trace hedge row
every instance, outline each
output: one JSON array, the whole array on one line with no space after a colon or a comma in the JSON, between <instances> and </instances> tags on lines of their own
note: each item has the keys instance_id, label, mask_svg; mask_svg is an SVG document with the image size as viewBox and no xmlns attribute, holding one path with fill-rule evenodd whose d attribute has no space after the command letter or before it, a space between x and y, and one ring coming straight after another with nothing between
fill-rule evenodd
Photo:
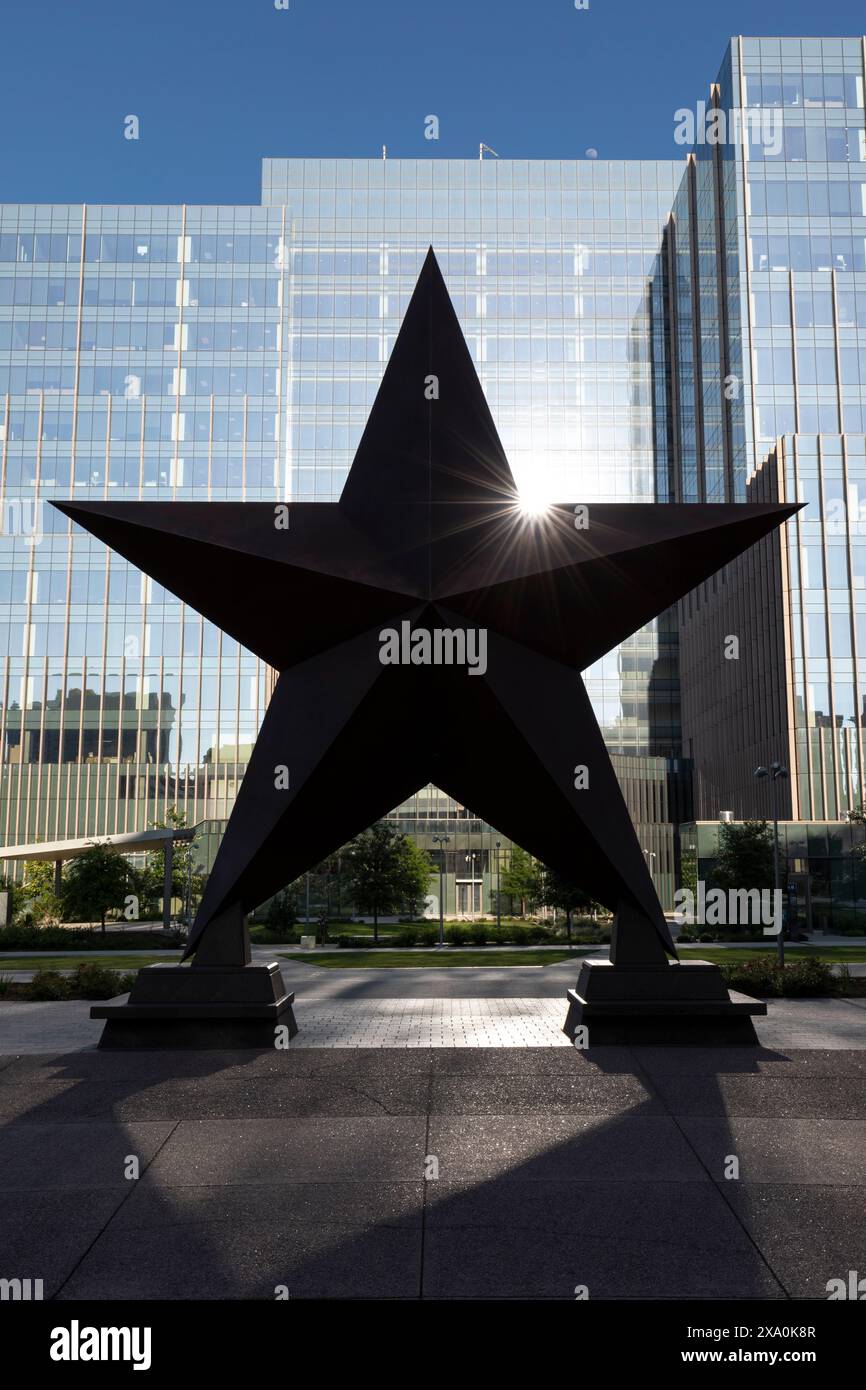
<instances>
[{"instance_id":1,"label":"hedge row","mask_svg":"<svg viewBox=\"0 0 866 1390\"><path fill-rule=\"evenodd\" d=\"M148 951L175 948L185 939L183 933L172 931L167 933L161 930L134 932L108 930L103 934L100 929L73 928L27 925L14 925L0 929L0 951L13 950L91 950L122 949L126 951L139 949Z\"/></svg>"},{"instance_id":2,"label":"hedge row","mask_svg":"<svg viewBox=\"0 0 866 1390\"><path fill-rule=\"evenodd\" d=\"M29 983L18 985L0 980L0 997L4 994L20 998L42 1001L51 1001L76 999L101 1000L113 998L130 990L136 973L125 973L87 962L80 964L68 975L52 970L38 970Z\"/></svg>"},{"instance_id":3,"label":"hedge row","mask_svg":"<svg viewBox=\"0 0 866 1390\"><path fill-rule=\"evenodd\" d=\"M538 925L523 927L503 927L498 929L494 926L478 923L474 924L449 924L444 931L446 943L457 946L468 945L480 947L491 945L559 945L566 941L564 933ZM338 934L337 941L341 947L354 950L381 947L389 948L436 946L439 940L439 929L435 926L407 927L381 938L377 944L371 936L357 936L347 933ZM589 932L573 932L572 942L579 945L600 944L609 938L603 931Z\"/></svg>"},{"instance_id":4,"label":"hedge row","mask_svg":"<svg viewBox=\"0 0 866 1390\"><path fill-rule=\"evenodd\" d=\"M740 931L734 928L727 927L720 930L703 930L699 932L687 931L680 931L676 937L677 944L707 944L732 941L744 943L768 944L769 938L760 931Z\"/></svg>"},{"instance_id":5,"label":"hedge row","mask_svg":"<svg viewBox=\"0 0 866 1390\"><path fill-rule=\"evenodd\" d=\"M750 995L762 997L798 997L838 994L847 980L847 971L835 973L830 963L815 957L788 963L783 967L770 957L720 965L720 970L728 987Z\"/></svg>"}]
</instances>

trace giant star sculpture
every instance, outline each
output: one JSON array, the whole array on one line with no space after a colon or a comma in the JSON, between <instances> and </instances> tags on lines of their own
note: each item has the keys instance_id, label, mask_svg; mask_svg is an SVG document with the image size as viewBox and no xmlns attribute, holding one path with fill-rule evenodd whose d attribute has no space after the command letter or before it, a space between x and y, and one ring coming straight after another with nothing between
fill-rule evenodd
<instances>
[{"instance_id":1,"label":"giant star sculpture","mask_svg":"<svg viewBox=\"0 0 866 1390\"><path fill-rule=\"evenodd\" d=\"M432 248L422 269L338 504L270 503L65 502L59 509L280 672L186 947L198 964L243 963L250 958L244 915L429 782L617 912L622 957L627 923L633 958L664 963L675 952L651 877L579 673L792 515L796 505L557 504L531 515L523 505Z\"/></svg>"}]
</instances>

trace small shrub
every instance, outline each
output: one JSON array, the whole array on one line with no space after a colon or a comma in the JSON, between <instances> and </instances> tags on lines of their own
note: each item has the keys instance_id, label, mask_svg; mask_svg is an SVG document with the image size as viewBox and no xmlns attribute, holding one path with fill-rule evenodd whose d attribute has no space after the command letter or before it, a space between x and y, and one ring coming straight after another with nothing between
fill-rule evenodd
<instances>
[{"instance_id":1,"label":"small shrub","mask_svg":"<svg viewBox=\"0 0 866 1390\"><path fill-rule=\"evenodd\" d=\"M47 1001L68 999L70 993L68 984L64 976L59 971L41 969L37 970L28 987L28 997L34 1000Z\"/></svg>"},{"instance_id":2,"label":"small shrub","mask_svg":"<svg viewBox=\"0 0 866 1390\"><path fill-rule=\"evenodd\" d=\"M340 933L337 938L338 947L352 950L373 948L376 944L372 936L357 936Z\"/></svg>"},{"instance_id":3,"label":"small shrub","mask_svg":"<svg viewBox=\"0 0 866 1390\"><path fill-rule=\"evenodd\" d=\"M475 923L470 926L470 939L473 945L481 947L486 946L489 932L489 926L485 923Z\"/></svg>"},{"instance_id":4,"label":"small shrub","mask_svg":"<svg viewBox=\"0 0 866 1390\"><path fill-rule=\"evenodd\" d=\"M818 958L809 958L792 962L780 967L777 961L768 956L741 962L724 963L720 968L727 987L749 994L767 997L813 997L838 993L842 982L834 973L831 964Z\"/></svg>"},{"instance_id":5,"label":"small shrub","mask_svg":"<svg viewBox=\"0 0 866 1390\"><path fill-rule=\"evenodd\" d=\"M77 998L98 1000L112 998L123 992L121 982L123 978L118 971L92 963L85 962L78 965L73 972L68 982L71 996Z\"/></svg>"},{"instance_id":6,"label":"small shrub","mask_svg":"<svg viewBox=\"0 0 866 1390\"><path fill-rule=\"evenodd\" d=\"M419 934L419 929L413 926L406 926L397 933L391 939L393 944L402 947L413 947L417 945Z\"/></svg>"},{"instance_id":7,"label":"small shrub","mask_svg":"<svg viewBox=\"0 0 866 1390\"><path fill-rule=\"evenodd\" d=\"M439 939L439 930L438 926L426 924L405 927L387 939L383 944L394 947L430 947L438 945ZM451 927L445 927L446 940L450 940Z\"/></svg>"},{"instance_id":8,"label":"small shrub","mask_svg":"<svg viewBox=\"0 0 866 1390\"><path fill-rule=\"evenodd\" d=\"M451 945L460 946L468 944L471 939L470 927L459 924L454 924L446 927L445 932L446 941Z\"/></svg>"},{"instance_id":9,"label":"small shrub","mask_svg":"<svg viewBox=\"0 0 866 1390\"><path fill-rule=\"evenodd\" d=\"M255 942L261 944L297 944L300 939L300 933L294 929L273 929L267 926L255 929L251 939Z\"/></svg>"},{"instance_id":10,"label":"small shrub","mask_svg":"<svg viewBox=\"0 0 866 1390\"><path fill-rule=\"evenodd\" d=\"M120 949L126 952L176 946L186 938L179 939L176 932L166 933L161 930L128 932L124 931L107 931L104 935L98 930L17 924L0 929L0 951L17 950L95 950L101 953L111 949Z\"/></svg>"},{"instance_id":11,"label":"small shrub","mask_svg":"<svg viewBox=\"0 0 866 1390\"><path fill-rule=\"evenodd\" d=\"M784 967L784 987L782 992L789 997L824 995L838 992L840 982L834 972L830 963L816 957L811 957L794 961Z\"/></svg>"},{"instance_id":12,"label":"small shrub","mask_svg":"<svg viewBox=\"0 0 866 1390\"><path fill-rule=\"evenodd\" d=\"M739 962L723 963L720 968L724 981L729 988L753 995L769 997L777 997L779 982L777 976L779 967L768 957Z\"/></svg>"}]
</instances>

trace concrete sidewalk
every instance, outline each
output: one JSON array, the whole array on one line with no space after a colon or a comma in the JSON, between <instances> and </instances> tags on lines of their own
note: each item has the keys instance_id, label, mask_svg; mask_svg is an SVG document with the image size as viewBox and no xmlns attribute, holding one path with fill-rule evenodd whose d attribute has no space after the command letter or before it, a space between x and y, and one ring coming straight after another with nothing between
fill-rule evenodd
<instances>
[{"instance_id":1,"label":"concrete sidewalk","mask_svg":"<svg viewBox=\"0 0 866 1390\"><path fill-rule=\"evenodd\" d=\"M566 1017L565 982L553 997L534 994L502 996L458 993L442 997L373 993L361 997L299 993L294 1007L300 1032L291 1042L292 1051L310 1048L445 1047L512 1048L569 1046L562 1029ZM755 1019L758 1036L765 1047L841 1050L866 1050L866 998L856 999L769 1000L767 1017ZM79 1049L94 1050L102 1031L102 1022L91 1020L89 1001L57 1002L0 1002L0 1056L51 1054Z\"/></svg>"},{"instance_id":2,"label":"concrete sidewalk","mask_svg":"<svg viewBox=\"0 0 866 1390\"><path fill-rule=\"evenodd\" d=\"M0 1059L0 1236L6 1272L44 1279L46 1299L274 1299L278 1287L297 1299L573 1299L579 1285L594 1299L827 1299L827 1282L866 1268L866 1049L666 1048L477 1047L305 1048L293 1045L285 1053L99 1053ZM863 1011L831 1000L824 1018ZM779 1308L772 1319L803 1323L804 1314ZM740 1161L739 1177L728 1181L731 1155ZM128 1177L130 1155L141 1165L137 1181Z\"/></svg>"}]
</instances>

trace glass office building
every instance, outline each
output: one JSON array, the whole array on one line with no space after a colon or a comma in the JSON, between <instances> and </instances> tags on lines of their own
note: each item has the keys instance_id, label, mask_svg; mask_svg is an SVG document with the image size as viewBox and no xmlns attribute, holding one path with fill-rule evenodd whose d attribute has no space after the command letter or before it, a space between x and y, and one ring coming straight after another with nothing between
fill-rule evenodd
<instances>
[{"instance_id":1,"label":"glass office building","mask_svg":"<svg viewBox=\"0 0 866 1390\"><path fill-rule=\"evenodd\" d=\"M864 124L864 40L856 39L775 39L734 40L708 99L708 108L742 115L743 140L695 146L667 233L678 263L676 301L691 331L675 339L674 373L695 425L684 432L678 470L683 499L783 498L807 503L786 529L683 603L681 667L685 750L693 761L696 815L709 820L725 808L740 816L771 811L769 789L754 784L754 766L779 758L790 770L782 811L794 820L837 821L862 798L864 698L866 694L866 547L862 533L866 484L866 128ZM742 636L739 660L721 658L725 634Z\"/></svg>"},{"instance_id":2,"label":"glass office building","mask_svg":"<svg viewBox=\"0 0 866 1390\"><path fill-rule=\"evenodd\" d=\"M538 499L651 501L658 493L650 272L680 170L674 163L266 160L262 207L4 207L0 235L0 397L3 407L2 653L3 842L7 845L142 829L177 805L191 822L219 822L227 816L269 694L269 674L255 658L45 505L63 497L337 500L428 245L434 245L520 486ZM628 761L622 775L644 817L660 871L672 874L668 771L679 737L673 630L641 632L588 672L588 684L612 751ZM403 822L431 829L444 818L454 823L452 907L487 908L495 836L429 787L399 812Z\"/></svg>"},{"instance_id":3,"label":"glass office building","mask_svg":"<svg viewBox=\"0 0 866 1390\"><path fill-rule=\"evenodd\" d=\"M685 161L333 160L265 159L260 207L0 206L0 750L0 841L8 845L143 829L177 806L192 823L226 821L271 689L271 674L259 661L46 505L62 498L337 500L428 245L433 244L520 488L535 501L744 500L760 464L786 434L816 462L801 477L848 506L857 432L864 429L866 363L857 344L866 304L863 40L733 40L708 107L775 115L783 132L778 149L757 120L743 145L696 142ZM674 891L677 824L691 818L690 758L709 802L720 740L738 727L718 699L699 636L716 592L711 586L694 608L660 619L593 666L584 676L663 899ZM809 785L809 814L829 815L862 785L856 580L854 535L826 536L804 584L799 555L818 519L807 514L791 532L783 584L802 593L803 614L823 611L829 645L823 655L787 637L783 684L804 692L791 700L792 758ZM428 787L394 814L424 840L443 822L450 828L448 910L486 910L502 851L495 830ZM813 759L846 775L816 799ZM687 705L681 714L679 645L682 625ZM851 647L840 636L846 611Z\"/></svg>"}]
</instances>

